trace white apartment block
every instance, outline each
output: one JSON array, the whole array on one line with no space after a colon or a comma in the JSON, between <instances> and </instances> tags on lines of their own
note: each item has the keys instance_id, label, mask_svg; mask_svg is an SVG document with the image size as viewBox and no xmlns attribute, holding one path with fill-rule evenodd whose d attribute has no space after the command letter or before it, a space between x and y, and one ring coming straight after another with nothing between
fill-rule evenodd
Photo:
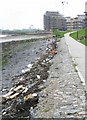
<instances>
[{"instance_id":1,"label":"white apartment block","mask_svg":"<svg viewBox=\"0 0 87 120\"><path fill-rule=\"evenodd\" d=\"M77 17L76 18L66 17L67 30L75 30L84 28L85 23L84 18L85 20L85 15L77 15Z\"/></svg>"}]
</instances>

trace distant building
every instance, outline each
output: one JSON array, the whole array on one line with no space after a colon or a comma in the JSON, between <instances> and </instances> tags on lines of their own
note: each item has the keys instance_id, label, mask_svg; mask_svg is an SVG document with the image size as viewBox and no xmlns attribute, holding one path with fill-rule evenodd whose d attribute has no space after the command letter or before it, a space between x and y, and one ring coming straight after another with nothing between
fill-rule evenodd
<instances>
[{"instance_id":1,"label":"distant building","mask_svg":"<svg viewBox=\"0 0 87 120\"><path fill-rule=\"evenodd\" d=\"M73 29L83 29L85 25L85 20L84 22L85 18L85 15L77 15L77 17L76 17L74 22L75 22L74 26L75 28Z\"/></svg>"},{"instance_id":2,"label":"distant building","mask_svg":"<svg viewBox=\"0 0 87 120\"><path fill-rule=\"evenodd\" d=\"M72 30L83 29L85 24L84 18L85 20L85 15L77 15L77 17L76 18L66 17L67 30Z\"/></svg>"},{"instance_id":3,"label":"distant building","mask_svg":"<svg viewBox=\"0 0 87 120\"><path fill-rule=\"evenodd\" d=\"M66 17L66 22L67 30L73 30L73 19L70 17Z\"/></svg>"},{"instance_id":4,"label":"distant building","mask_svg":"<svg viewBox=\"0 0 87 120\"><path fill-rule=\"evenodd\" d=\"M50 31L48 30L57 29L62 30L66 30L66 19L60 14L58 13L60 12L55 12L47 11L44 15L44 29Z\"/></svg>"}]
</instances>

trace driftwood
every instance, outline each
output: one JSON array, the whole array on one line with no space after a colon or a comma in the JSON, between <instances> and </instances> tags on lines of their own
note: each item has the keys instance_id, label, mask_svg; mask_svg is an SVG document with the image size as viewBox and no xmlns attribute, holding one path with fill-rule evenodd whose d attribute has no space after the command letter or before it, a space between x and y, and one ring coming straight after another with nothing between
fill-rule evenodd
<instances>
[{"instance_id":1,"label":"driftwood","mask_svg":"<svg viewBox=\"0 0 87 120\"><path fill-rule=\"evenodd\" d=\"M29 90L28 89L27 87L23 87L23 85L19 85L19 86L11 88L7 94L3 95L2 96L2 103L5 103L7 100L16 98L20 93L25 93Z\"/></svg>"},{"instance_id":2,"label":"driftwood","mask_svg":"<svg viewBox=\"0 0 87 120\"><path fill-rule=\"evenodd\" d=\"M32 94L26 95L24 98L24 100L25 102L31 99L33 99L38 96L36 95L38 94L34 93Z\"/></svg>"}]
</instances>

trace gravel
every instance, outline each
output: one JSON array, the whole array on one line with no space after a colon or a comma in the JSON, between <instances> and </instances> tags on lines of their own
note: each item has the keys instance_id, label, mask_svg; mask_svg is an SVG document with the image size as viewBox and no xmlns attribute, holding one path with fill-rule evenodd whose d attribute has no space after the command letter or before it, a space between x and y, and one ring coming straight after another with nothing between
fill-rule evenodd
<instances>
[{"instance_id":1,"label":"gravel","mask_svg":"<svg viewBox=\"0 0 87 120\"><path fill-rule=\"evenodd\" d=\"M35 110L35 118L83 118L85 117L85 113L87 115L85 112L85 89L81 82L81 81L76 71L75 70L72 60L72 59L68 51L68 48L65 42L64 38L62 38L60 42L59 44L58 42L58 54L53 58L53 62L54 62L50 69L49 74L50 72L49 78L48 78L46 83L46 87L42 92L41 90L41 94L42 94L48 95L41 101L40 101Z\"/></svg>"}]
</instances>

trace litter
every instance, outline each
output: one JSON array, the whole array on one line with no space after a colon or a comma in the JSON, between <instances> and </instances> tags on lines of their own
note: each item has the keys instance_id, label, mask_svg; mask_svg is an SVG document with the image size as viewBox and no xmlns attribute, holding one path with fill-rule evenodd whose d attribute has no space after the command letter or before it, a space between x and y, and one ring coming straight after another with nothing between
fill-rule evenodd
<instances>
[{"instance_id":1,"label":"litter","mask_svg":"<svg viewBox=\"0 0 87 120\"><path fill-rule=\"evenodd\" d=\"M40 75L37 75L37 78L40 79Z\"/></svg>"}]
</instances>

